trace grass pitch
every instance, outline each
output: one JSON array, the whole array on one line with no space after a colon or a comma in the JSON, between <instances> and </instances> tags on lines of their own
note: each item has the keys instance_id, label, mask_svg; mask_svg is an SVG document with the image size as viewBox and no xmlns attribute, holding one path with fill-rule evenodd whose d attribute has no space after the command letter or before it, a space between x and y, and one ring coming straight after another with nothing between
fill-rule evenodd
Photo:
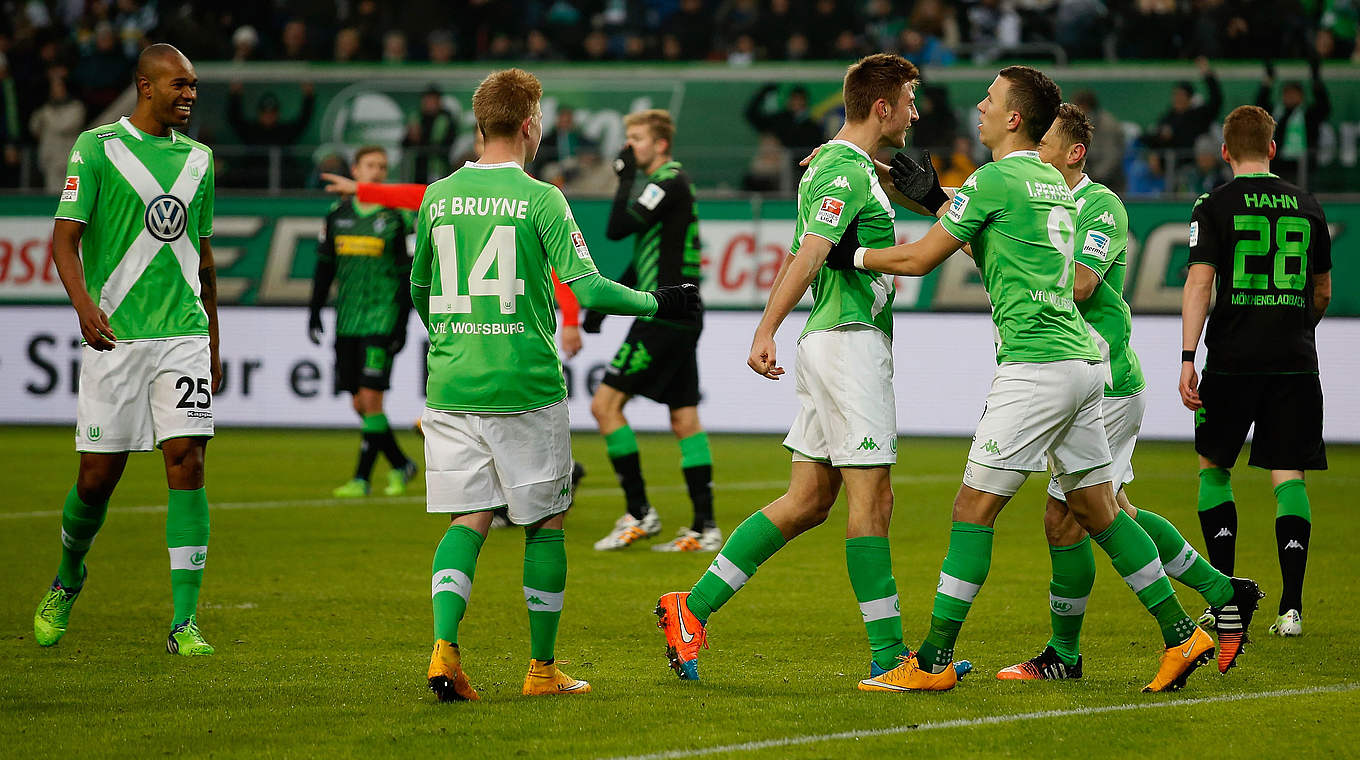
<instances>
[{"instance_id":1,"label":"grass pitch","mask_svg":"<svg viewBox=\"0 0 1360 760\"><path fill-rule=\"evenodd\" d=\"M60 645L42 650L32 641L32 610L54 573L59 551L59 511L77 467L68 428L0 428L0 460L7 464L0 504L0 663L0 732L3 756L375 757L613 757L767 742L711 756L838 757L924 751L932 755L1219 757L1349 755L1360 738L1360 675L1358 585L1351 560L1360 538L1350 496L1360 487L1360 448L1332 446L1332 470L1309 479L1315 521L1306 594L1305 637L1286 641L1266 637L1280 588L1273 533L1274 504L1266 474L1239 467L1234 484L1241 521L1237 572L1257 578L1268 593L1254 627L1255 639L1229 677L1206 666L1179 695L1140 695L1155 670L1160 646L1155 625L1097 551L1098 579L1085 624L1085 680L1071 683L1000 683L994 672L1036 653L1046 640L1048 559L1041 531L1042 479L1033 477L999 520L991 575L963 632L958 651L978 668L951 694L864 694L855 690L869 655L843 565L843 511L775 556L712 622L699 683L679 682L667 667L651 610L659 593L691 586L712 555L661 555L642 547L605 555L590 548L623 509L599 436L577 435L576 454L589 470L568 522L569 586L557 653L569 674L592 681L593 695L526 699L518 694L528 661L528 631L520 588L522 532L494 531L482 553L461 645L480 704L438 704L423 683L430 647L429 568L445 519L423 513L420 487L408 498L337 502L327 497L350 473L357 435L343 432L223 430L208 450L208 492L213 505L210 555L198 619L217 656L189 661L164 654L170 603L164 532L165 481L159 455L134 455L89 559L90 578ZM924 635L967 442L953 439L901 439L895 477L894 559L908 644L915 647ZM717 509L724 533L782 491L789 462L775 437L714 436ZM1202 548L1195 510L1195 461L1190 445L1145 443L1139 447L1132 501L1164 514ZM667 436L641 436L643 466L667 538L690 514L674 442ZM1205 606L1194 591L1176 587L1192 616ZM792 738L844 733L844 738L779 744ZM419 452L418 438L402 434L407 451Z\"/></svg>"}]
</instances>

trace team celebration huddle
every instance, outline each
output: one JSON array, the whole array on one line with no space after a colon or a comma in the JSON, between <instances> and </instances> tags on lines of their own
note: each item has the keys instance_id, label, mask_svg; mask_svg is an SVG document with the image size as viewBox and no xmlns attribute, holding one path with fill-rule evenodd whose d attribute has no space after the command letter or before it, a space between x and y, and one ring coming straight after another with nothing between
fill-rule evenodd
<instances>
[{"instance_id":1,"label":"team celebration huddle","mask_svg":"<svg viewBox=\"0 0 1360 760\"><path fill-rule=\"evenodd\" d=\"M504 653L459 648L480 555L495 526L523 528L523 592L531 644L523 695L587 695L593 686L561 669L556 643L569 587L565 528L584 469L573 457L563 363L610 314L634 319L589 404L627 509L594 550L634 552L662 533L625 408L637 395L666 406L693 519L651 550L713 557L692 587L634 600L658 618L648 646L682 680L697 681L710 627L744 606L738 594L766 562L798 562L792 540L827 521L845 491L845 567L863 622L868 664L853 662L859 691L948 691L968 679L1067 680L1103 665L1083 662L1082 631L1102 554L1150 617L1126 627L1147 650L1144 692L1176 691L1239 665L1254 636L1301 636L1304 580L1312 522L1304 472L1327 468L1315 330L1331 299L1331 231L1315 197L1271 173L1277 123L1259 106L1238 106L1223 119L1220 152L1233 177L1185 209L1190 254L1183 296L1179 393L1198 453L1198 510L1205 554L1153 504L1135 503L1133 456L1150 391L1142 362L1174 363L1174 357L1138 357L1125 289L1130 229L1122 199L1084 172L1096 127L1044 71L1007 65L976 98L977 136L992 158L954 187L943 186L928 154L918 162L908 153L923 75L906 57L882 52L859 59L844 71L842 128L804 160L793 228L745 361L757 376L793 386L798 406L788 409L788 489L755 512L718 486L723 515L748 515L724 538L715 516L714 453L700 419L701 219L672 114L659 108L628 113L607 229L581 229L563 190L528 173L544 141L543 84L519 67L487 74L470 100L478 134L476 157L428 186L386 186L387 153L376 145L358 149L321 233L306 330L318 345L334 286L336 391L350 394L360 425L358 465L334 498L365 498L380 456L387 461L386 496L401 496L423 469L426 510L451 518L434 551L429 579L434 638L425 679L440 701L478 700L479 667ZM197 614L210 537L204 462L222 376L213 249L214 162L211 148L182 134L198 98L195 67L176 47L156 43L140 54L132 115L82 133L72 149L53 231L53 258L83 335L76 433L79 471L62 508L60 563L32 621L38 645L55 646L80 618L73 607L90 577L85 564L131 452L159 449L164 456L172 609L166 649L183 657L215 654ZM952 515L947 537L907 522L913 564L944 554L933 595L896 586L891 538L899 463L893 344L896 278L927 276L954 255L970 257L990 302L996 365L952 503L923 505ZM1023 662L995 662L986 642L970 641L964 625L990 574L997 518L1033 472L1047 479L1041 526L1053 570L1048 578L1050 636ZM1277 507L1278 580L1234 575L1238 520L1230 473L1253 426L1249 465L1269 471ZM412 310L427 335L423 461L400 448L383 407ZM588 239L633 240L630 265L617 282L599 272ZM811 289L811 307L794 347L776 335ZM898 212L930 222L920 239L899 244ZM1255 618L1266 596L1279 610L1269 625Z\"/></svg>"}]
</instances>

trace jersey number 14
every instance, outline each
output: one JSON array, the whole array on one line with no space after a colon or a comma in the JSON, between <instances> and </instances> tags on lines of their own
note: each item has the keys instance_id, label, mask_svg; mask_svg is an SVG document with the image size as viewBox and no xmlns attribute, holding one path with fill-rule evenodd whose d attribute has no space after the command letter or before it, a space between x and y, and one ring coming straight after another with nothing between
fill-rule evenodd
<instances>
[{"instance_id":1,"label":"jersey number 14","mask_svg":"<svg viewBox=\"0 0 1360 760\"><path fill-rule=\"evenodd\" d=\"M442 225L431 229L431 239L440 270L441 295L429 297L430 313L471 314L473 296L490 296L498 298L501 315L515 315L517 308L516 297L525 293L525 280L516 278L517 257L516 252L515 227L507 225L495 226L489 239L471 267L465 289L461 284L454 226ZM494 261L496 272L494 279L486 277Z\"/></svg>"}]
</instances>

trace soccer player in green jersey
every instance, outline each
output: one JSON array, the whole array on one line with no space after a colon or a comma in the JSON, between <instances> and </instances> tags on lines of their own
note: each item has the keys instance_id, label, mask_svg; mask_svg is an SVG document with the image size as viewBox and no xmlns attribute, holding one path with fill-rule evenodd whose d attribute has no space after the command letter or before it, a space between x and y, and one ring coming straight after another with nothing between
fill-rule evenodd
<instances>
[{"instance_id":1,"label":"soccer player in green jersey","mask_svg":"<svg viewBox=\"0 0 1360 760\"><path fill-rule=\"evenodd\" d=\"M622 549L661 530L660 518L648 500L635 436L624 414L624 406L638 394L669 406L671 426L680 446L682 471L693 506L693 521L671 541L652 546L654 550L672 552L717 551L723 540L713 515L712 460L707 434L700 423L697 407L700 397L697 346L702 328L702 314L687 322L668 322L647 318L636 319L593 395L591 409L606 443L607 451L625 496L627 512L617 520L609 534L595 543L597 551ZM635 236L633 257L622 281L646 289L668 284L699 283L701 259L697 213L692 183L680 163L672 158L675 125L668 111L651 109L628 114L624 120L627 143L614 164L620 180L610 214L606 236L613 240ZM588 332L599 332L602 315L593 311L586 314L582 327ZM634 198L633 187L639 167L645 172L644 187Z\"/></svg>"},{"instance_id":2,"label":"soccer player in green jersey","mask_svg":"<svg viewBox=\"0 0 1360 760\"><path fill-rule=\"evenodd\" d=\"M1215 617L1229 622L1219 629L1219 668L1222 673L1234 665L1261 592L1250 579L1232 579L1212 567L1166 518L1131 503L1125 487L1133 478L1132 456L1145 409L1145 383L1138 357L1130 344L1131 314L1123 295L1127 263L1128 224L1126 211L1118 196L1083 173L1094 127L1078 107L1065 102L1038 148L1040 158L1061 172L1077 206L1073 239L1075 252L1074 299L1107 365L1101 411L1112 457L1112 481L1118 504L1154 539L1165 573L1202 593ZM1050 587L1051 639L1039 656L997 672L1001 680L1081 679L1082 659L1078 649L1086 604L1096 576L1089 536L1072 517L1057 479L1050 478L1044 520L1053 571Z\"/></svg>"},{"instance_id":3,"label":"soccer player in green jersey","mask_svg":"<svg viewBox=\"0 0 1360 760\"><path fill-rule=\"evenodd\" d=\"M352 393L353 405L361 420L361 445L353 479L332 491L337 498L357 498L369 494L371 473L378 454L383 454L391 467L384 493L389 496L402 495L418 468L400 449L383 409L383 394L389 387L394 358L404 345L410 309L409 286L410 261L406 240L412 224L407 212L345 198L338 200L327 214L319 243L309 314L309 338L319 346L322 329L321 312L333 283L337 281L335 390ZM386 151L378 146L359 147L350 168L356 182L381 182L386 179L388 164Z\"/></svg>"},{"instance_id":4,"label":"soccer player in green jersey","mask_svg":"<svg viewBox=\"0 0 1360 760\"><path fill-rule=\"evenodd\" d=\"M467 606L476 564L496 507L506 506L511 522L525 527L523 590L529 617L531 661L522 692L527 695L587 693L591 685L560 672L553 655L567 578L562 518L570 503L571 457L565 382L553 338L556 326L551 269L586 307L609 313L675 319L693 318L700 306L694 285L667 286L650 292L635 291L600 276L565 198L556 187L529 177L522 168L534 158L542 137L541 84L531 73L511 68L488 75L472 96L473 113L485 137L485 153L427 189L416 225L417 240L411 275L412 302L429 334L427 404L422 420L425 439L428 512L452 514L452 522L435 552L431 581L435 642L427 674L429 686L443 702L479 698L463 670L457 630Z\"/></svg>"},{"instance_id":5,"label":"soccer player in green jersey","mask_svg":"<svg viewBox=\"0 0 1360 760\"><path fill-rule=\"evenodd\" d=\"M213 232L214 176L212 150L174 130L187 124L196 101L197 76L191 62L171 45L154 44L140 53L135 76L137 100L131 116L81 133L71 151L66 182L56 213L52 241L54 262L79 319L83 342L77 411L76 450L81 453L78 478L66 497L62 520L62 554L55 579L33 618L35 638L42 647L56 644L66 631L71 610L88 577L84 559L107 514L108 502L124 470L129 452L162 449L169 488L166 533L174 610L166 650L179 655L211 655L214 651L198 630L195 613L207 553L209 517L204 485L205 450L213 431L212 395L221 387L215 272L209 239Z\"/></svg>"},{"instance_id":6,"label":"soccer player in green jersey","mask_svg":"<svg viewBox=\"0 0 1360 760\"><path fill-rule=\"evenodd\" d=\"M794 241L775 281L752 344L748 365L761 376L777 380L784 372L776 360L775 332L810 286L815 300L798 343L795 384L801 407L784 444L793 457L787 493L755 513L735 529L709 568L689 591L663 594L657 607L671 665L681 679L698 679L697 658L710 616L732 598L762 564L793 538L825 521L844 483L848 506L845 549L849 579L861 611L871 654L870 675L891 670L904 652L900 614L887 534L894 506L889 467L896 462L896 430L891 349L893 278L861 271L832 271L821 266L829 251L842 240L883 248L894 243L894 211L875 171L873 154L883 147L904 147L907 129L918 119L914 92L919 76L916 66L898 55L871 55L848 67L843 86L847 120L835 138L820 149L800 182Z\"/></svg>"},{"instance_id":7,"label":"soccer player in green jersey","mask_svg":"<svg viewBox=\"0 0 1360 760\"><path fill-rule=\"evenodd\" d=\"M1240 106L1224 120L1222 158L1232 166L1233 179L1196 200L1191 219L1189 267L1182 300L1183 355L1179 390L1184 405L1195 412L1195 445L1199 458L1199 517L1211 563L1225 572L1233 571L1238 520L1230 476L1250 427L1254 429L1249 465L1269 470L1277 505L1275 529L1282 584L1277 617L1269 632L1281 636L1301 636L1302 597L1311 526L1311 507L1304 481L1305 471L1328 468L1323 431L1323 405L1315 331L1331 300L1331 237L1324 210L1315 197L1269 171L1276 154L1273 117L1257 106ZM1201 384L1193 359L1202 334L1207 352Z\"/></svg>"},{"instance_id":8,"label":"soccer player in green jersey","mask_svg":"<svg viewBox=\"0 0 1360 760\"><path fill-rule=\"evenodd\" d=\"M1215 643L1186 616L1163 570L1151 537L1114 503L1110 453L1100 412L1104 381L1101 357L1073 301L1075 203L1061 173L1040 160L1036 149L1055 118L1061 99L1059 88L1045 74L1026 66L1003 68L978 105L980 140L991 149L994 161L977 170L939 211L945 213L920 241L877 251L863 245L851 255L854 269L920 276L928 273L968 242L992 304L998 368L974 440L953 510L954 523L935 598L930 631L920 649L894 670L861 682L861 688L887 691L948 690L958 682L952 655L962 624L989 571L994 520L1030 473L1053 469L1076 522L1089 532L1161 627L1165 647L1158 673L1145 691L1181 689L1189 673L1212 656ZM846 264L840 256L828 260L837 267Z\"/></svg>"}]
</instances>

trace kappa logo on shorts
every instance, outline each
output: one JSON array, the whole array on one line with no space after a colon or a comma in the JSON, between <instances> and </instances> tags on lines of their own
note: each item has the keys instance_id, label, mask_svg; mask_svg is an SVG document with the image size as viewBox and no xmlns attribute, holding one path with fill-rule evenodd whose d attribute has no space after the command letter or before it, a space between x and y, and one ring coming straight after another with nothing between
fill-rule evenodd
<instances>
[{"instance_id":1,"label":"kappa logo on shorts","mask_svg":"<svg viewBox=\"0 0 1360 760\"><path fill-rule=\"evenodd\" d=\"M845 204L843 200L832 198L824 198L821 203L820 209L816 215L816 221L826 224L834 226L838 224Z\"/></svg>"},{"instance_id":2,"label":"kappa logo on shorts","mask_svg":"<svg viewBox=\"0 0 1360 760\"><path fill-rule=\"evenodd\" d=\"M173 242L183 235L187 221L187 210L181 199L169 194L163 194L152 199L147 207L144 218L146 228L151 235L162 242Z\"/></svg>"},{"instance_id":3,"label":"kappa logo on shorts","mask_svg":"<svg viewBox=\"0 0 1360 760\"><path fill-rule=\"evenodd\" d=\"M999 446L995 440L990 439L980 447L982 450L994 454L992 455L1000 456Z\"/></svg>"},{"instance_id":4,"label":"kappa logo on shorts","mask_svg":"<svg viewBox=\"0 0 1360 760\"><path fill-rule=\"evenodd\" d=\"M856 448L859 450L871 451L880 450L880 446L875 442L873 438L869 436L865 436L858 446Z\"/></svg>"},{"instance_id":5,"label":"kappa logo on shorts","mask_svg":"<svg viewBox=\"0 0 1360 760\"><path fill-rule=\"evenodd\" d=\"M90 425L87 430L87 438L91 441L98 441L102 435L101 427L94 425Z\"/></svg>"}]
</instances>

